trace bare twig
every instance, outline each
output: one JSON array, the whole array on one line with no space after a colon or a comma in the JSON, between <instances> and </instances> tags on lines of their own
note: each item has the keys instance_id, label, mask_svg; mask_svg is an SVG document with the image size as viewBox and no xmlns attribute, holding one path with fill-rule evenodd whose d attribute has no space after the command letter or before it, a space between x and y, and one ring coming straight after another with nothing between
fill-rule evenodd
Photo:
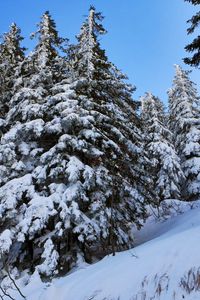
<instances>
[{"instance_id":1,"label":"bare twig","mask_svg":"<svg viewBox=\"0 0 200 300\"><path fill-rule=\"evenodd\" d=\"M3 295L4 295L11 299L12 300L16 300L11 296L0 286L0 290L2 291ZM3 299L3 296L0 297Z\"/></svg>"},{"instance_id":2,"label":"bare twig","mask_svg":"<svg viewBox=\"0 0 200 300\"><path fill-rule=\"evenodd\" d=\"M18 286L17 285L15 281L12 277L10 273L8 267L7 269L7 273L9 278L17 290L19 294L20 294L22 298L26 299L26 298L22 293Z\"/></svg>"}]
</instances>

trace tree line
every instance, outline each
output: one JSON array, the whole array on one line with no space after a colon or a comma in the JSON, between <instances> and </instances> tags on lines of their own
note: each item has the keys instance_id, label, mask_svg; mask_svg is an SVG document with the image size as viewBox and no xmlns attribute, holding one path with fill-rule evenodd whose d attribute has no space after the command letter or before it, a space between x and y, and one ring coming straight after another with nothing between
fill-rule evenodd
<instances>
[{"instance_id":1,"label":"tree line","mask_svg":"<svg viewBox=\"0 0 200 300\"><path fill-rule=\"evenodd\" d=\"M0 263L3 277L5 266L12 268L17 267L19 271L27 270L31 273L37 271L41 276L50 277L65 273L84 261L90 263L106 254L132 247L134 239L130 231L134 223L139 229L148 214L147 206L159 207L163 200L174 198L189 201L199 199L200 195L200 126L199 97L194 83L190 80L188 72L177 66L172 88L169 91L169 110L166 114L162 101L150 92L136 102L132 97L135 87L127 83L127 77L109 60L100 44L99 37L107 32L102 25L103 16L91 5L88 16L82 25L76 44L70 44L68 40L59 36L56 25L49 12L44 13L33 37L37 37L37 43L33 51L26 55L26 49L20 45L24 38L16 24L12 24L8 33L4 34L0 46L0 132L1 136L0 147Z\"/></svg>"}]
</instances>

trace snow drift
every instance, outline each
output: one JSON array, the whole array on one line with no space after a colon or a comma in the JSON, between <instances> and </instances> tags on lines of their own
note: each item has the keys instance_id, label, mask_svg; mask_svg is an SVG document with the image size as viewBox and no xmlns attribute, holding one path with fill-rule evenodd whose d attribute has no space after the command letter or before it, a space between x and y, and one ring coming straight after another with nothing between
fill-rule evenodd
<instances>
[{"instance_id":1,"label":"snow drift","mask_svg":"<svg viewBox=\"0 0 200 300\"><path fill-rule=\"evenodd\" d=\"M148 300L152 299L169 300L178 300L182 299L193 300L200 300L200 265L199 258L200 236L200 207L197 201L194 207L189 209L189 205L185 203L182 207L185 212L180 215L168 217L168 220L155 223L154 219L150 218L142 230L136 234L136 243L144 242L133 249L116 254L116 256L107 256L101 261L92 265L83 264L79 269L65 277L57 279L54 279L52 283L42 283L36 272L31 278L29 283L25 286L22 289L28 300L93 300ZM21 286L26 280L26 276L20 280ZM16 296L16 300L21 300L20 296Z\"/></svg>"}]
</instances>

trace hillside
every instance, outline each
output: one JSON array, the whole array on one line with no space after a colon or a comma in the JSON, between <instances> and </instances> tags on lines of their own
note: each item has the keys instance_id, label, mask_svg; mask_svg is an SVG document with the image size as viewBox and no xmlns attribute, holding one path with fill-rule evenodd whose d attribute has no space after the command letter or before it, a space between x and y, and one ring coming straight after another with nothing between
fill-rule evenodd
<instances>
[{"instance_id":1,"label":"hillside","mask_svg":"<svg viewBox=\"0 0 200 300\"><path fill-rule=\"evenodd\" d=\"M172 299L177 300L181 299L194 300L200 300L200 269L199 256L200 234L200 210L199 203L196 202L195 207L191 208L190 204L181 204L181 214L172 214L167 220L156 222L154 218L150 217L141 231L135 233L136 239L136 243L140 244L133 249L116 254L116 256L107 256L101 261L89 266L84 263L80 268L64 278L56 279L50 284L41 283L37 274L35 273L27 286L22 289L28 300L53 300L55 299L64 300L146 300L154 299L167 300ZM21 285L26 279L26 275L21 280ZM21 300L22 298L15 296L17 300Z\"/></svg>"}]
</instances>

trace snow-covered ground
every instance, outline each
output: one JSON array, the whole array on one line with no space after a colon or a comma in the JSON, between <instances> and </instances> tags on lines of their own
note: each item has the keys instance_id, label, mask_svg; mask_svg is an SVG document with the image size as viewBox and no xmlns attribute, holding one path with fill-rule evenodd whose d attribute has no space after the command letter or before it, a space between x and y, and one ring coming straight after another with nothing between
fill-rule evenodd
<instances>
[{"instance_id":1,"label":"snow-covered ground","mask_svg":"<svg viewBox=\"0 0 200 300\"><path fill-rule=\"evenodd\" d=\"M164 300L200 300L200 208L198 203L192 209L187 204L182 207L184 212L178 215L175 213L165 221L155 222L154 218L150 218L142 230L135 233L137 246L134 249L118 253L114 256L108 256L99 262L89 266L85 264L78 270L65 277L59 279L55 279L52 283L46 284L41 282L37 274L34 274L29 284L22 289L28 300L120 300L151 300L155 299ZM21 296L15 296L15 299L21 300Z\"/></svg>"}]
</instances>

